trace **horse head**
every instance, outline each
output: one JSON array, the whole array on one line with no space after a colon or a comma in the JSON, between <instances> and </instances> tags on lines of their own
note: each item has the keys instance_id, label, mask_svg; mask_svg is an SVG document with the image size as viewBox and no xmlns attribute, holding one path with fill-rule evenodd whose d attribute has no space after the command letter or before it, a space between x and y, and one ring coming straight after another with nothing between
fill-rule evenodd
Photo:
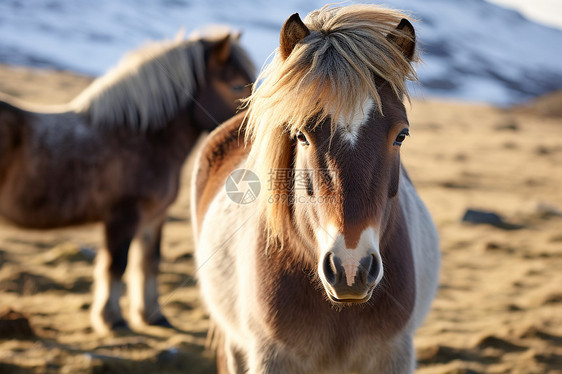
<instances>
[{"instance_id":1,"label":"horse head","mask_svg":"<svg viewBox=\"0 0 562 374\"><path fill-rule=\"evenodd\" d=\"M235 114L240 104L241 99L249 96L251 92L251 85L254 80L254 67L249 57L239 43L241 33L228 30L217 33L200 36L200 41L203 45L205 65L204 79L196 92L193 116L196 122L204 130L211 131L218 125Z\"/></svg>"},{"instance_id":2,"label":"horse head","mask_svg":"<svg viewBox=\"0 0 562 374\"><path fill-rule=\"evenodd\" d=\"M359 303L368 301L384 273L384 242L391 240L396 244L408 240L407 233L395 224L400 170L400 148L410 130L403 101L406 91L405 80L415 74L411 65L415 55L415 33L410 21L380 17L377 29L364 20L352 29L345 24L347 15L337 17L328 25L311 13L303 22L296 13L287 20L281 31L279 53L263 82L263 87L258 87L250 98L249 133L254 143L250 156L261 160L271 178L270 189L264 209L270 236L277 243L291 242L290 248L298 248L295 258L304 259L315 269L328 298L334 302L350 302ZM291 170L290 182L276 180L278 170ZM353 14L353 20L361 20L362 14ZM272 122L271 118L279 118L278 124Z\"/></svg>"}]
</instances>

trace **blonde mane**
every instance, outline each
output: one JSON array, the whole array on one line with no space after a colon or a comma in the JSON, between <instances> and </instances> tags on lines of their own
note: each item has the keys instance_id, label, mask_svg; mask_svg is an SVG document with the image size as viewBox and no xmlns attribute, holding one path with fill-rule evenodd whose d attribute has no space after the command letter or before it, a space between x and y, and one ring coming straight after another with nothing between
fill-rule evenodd
<instances>
[{"instance_id":1,"label":"blonde mane","mask_svg":"<svg viewBox=\"0 0 562 374\"><path fill-rule=\"evenodd\" d=\"M249 160L260 160L256 167L261 178L267 178L271 170L291 168L292 150L290 136L308 125L314 127L330 115L333 131L340 118L344 124L366 98L372 98L382 113L382 103L375 84L375 76L389 84L399 99L408 96L406 80L417 80L416 74L411 62L388 36L392 34L409 37L396 28L402 18L408 18L404 13L371 5L353 5L345 7L335 7L327 6L310 13L303 21L311 33L298 43L287 58L283 59L278 48L272 61L258 77L252 94L246 102L248 106L246 137L253 142ZM279 202L290 200L271 198L272 194L285 194L291 192L274 189L261 195L267 226L273 236L283 239L284 223L290 215L288 204Z\"/></svg>"},{"instance_id":2,"label":"blonde mane","mask_svg":"<svg viewBox=\"0 0 562 374\"><path fill-rule=\"evenodd\" d=\"M223 27L213 30L206 30L205 36L196 30L187 41L179 35L175 40L168 40L151 43L125 56L116 67L97 79L69 104L73 110L86 116L92 126L103 128L113 128L117 126L125 126L137 131L153 130L163 127L181 109L192 101L197 86L205 85L205 66L203 41L215 41L230 35L232 30ZM232 52L236 58L244 60L245 52L234 42Z\"/></svg>"}]
</instances>

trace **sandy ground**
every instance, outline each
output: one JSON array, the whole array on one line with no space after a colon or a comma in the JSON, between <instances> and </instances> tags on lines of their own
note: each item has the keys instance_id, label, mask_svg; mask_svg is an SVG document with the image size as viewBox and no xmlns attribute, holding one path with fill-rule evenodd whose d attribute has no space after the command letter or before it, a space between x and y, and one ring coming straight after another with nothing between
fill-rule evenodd
<instances>
[{"instance_id":1,"label":"sandy ground","mask_svg":"<svg viewBox=\"0 0 562 374\"><path fill-rule=\"evenodd\" d=\"M416 337L420 373L562 373L562 204L562 118L539 116L537 110L503 110L485 105L415 100L410 109L411 136L403 147L403 160L435 220L440 232L443 257L440 288L431 313ZM190 163L186 164L180 196L170 211L170 219L165 228L160 288L164 312L178 329L174 331L157 328L105 337L96 335L89 326L88 309L90 305L93 257L102 240L101 226L95 225L42 232L19 229L4 221L0 221L0 309L9 308L26 316L37 338L0 338L0 373L175 373L215 373L212 351L205 350L207 316L201 305L194 279L193 249L189 216L188 180ZM71 98L91 80L68 73L0 67L0 91L37 103L61 103ZM461 223L461 218L468 207L497 212L509 223L523 228L508 230L492 226ZM560 109L562 99L553 106Z\"/></svg>"}]
</instances>

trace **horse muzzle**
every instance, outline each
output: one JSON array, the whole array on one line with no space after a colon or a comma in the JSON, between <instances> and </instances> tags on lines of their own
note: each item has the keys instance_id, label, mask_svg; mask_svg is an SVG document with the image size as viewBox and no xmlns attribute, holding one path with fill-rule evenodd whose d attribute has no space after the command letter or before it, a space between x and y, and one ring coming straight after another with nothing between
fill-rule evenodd
<instances>
[{"instance_id":1,"label":"horse muzzle","mask_svg":"<svg viewBox=\"0 0 562 374\"><path fill-rule=\"evenodd\" d=\"M375 286L380 279L382 268L379 258L373 253L357 259L351 256L339 257L333 252L329 252L325 254L320 267L320 276L329 298L334 302L349 303L364 303L370 299Z\"/></svg>"}]
</instances>

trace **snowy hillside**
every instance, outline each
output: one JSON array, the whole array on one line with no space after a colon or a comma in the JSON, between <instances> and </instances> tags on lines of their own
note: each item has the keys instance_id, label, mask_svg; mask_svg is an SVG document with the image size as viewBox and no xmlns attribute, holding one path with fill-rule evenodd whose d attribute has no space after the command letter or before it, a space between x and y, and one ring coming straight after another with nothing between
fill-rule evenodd
<instances>
[{"instance_id":1,"label":"snowy hillside","mask_svg":"<svg viewBox=\"0 0 562 374\"><path fill-rule=\"evenodd\" d=\"M312 10L323 6L326 2L318 0L286 0L281 3L262 0L209 0L205 1L179 0L150 1L146 0L56 0L42 1L0 0L0 62L5 63L68 69L89 74L100 75L117 61L124 53L141 45L148 40L172 38L182 26L188 32L209 23L228 23L244 31L243 43L249 50L257 65L261 66L276 46L281 25L290 14L298 11L303 16ZM480 0L386 0L384 4L399 9L406 9L419 21L416 26L423 51L424 64L419 67L421 86L413 85L413 95L428 97L437 96L505 104L518 102L554 89L562 88L562 30L545 27L527 20L517 13Z\"/></svg>"}]
</instances>

